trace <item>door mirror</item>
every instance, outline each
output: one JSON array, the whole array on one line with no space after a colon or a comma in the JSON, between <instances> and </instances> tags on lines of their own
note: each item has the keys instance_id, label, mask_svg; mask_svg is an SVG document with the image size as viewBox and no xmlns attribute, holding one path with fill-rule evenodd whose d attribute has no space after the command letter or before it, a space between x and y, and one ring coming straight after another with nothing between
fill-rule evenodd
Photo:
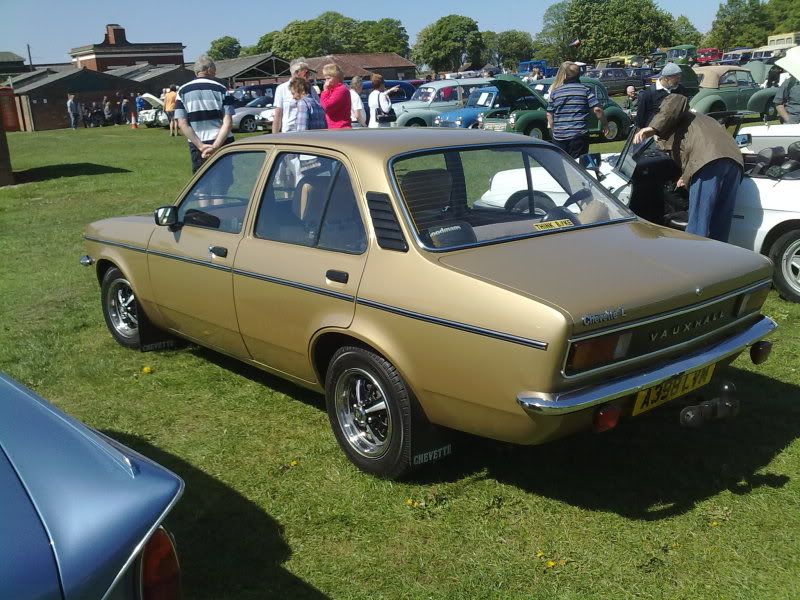
<instances>
[{"instance_id":1,"label":"door mirror","mask_svg":"<svg viewBox=\"0 0 800 600\"><path fill-rule=\"evenodd\" d=\"M162 206L155 210L154 217L155 223L160 226L175 227L178 223L178 215L176 206Z\"/></svg>"},{"instance_id":2,"label":"door mirror","mask_svg":"<svg viewBox=\"0 0 800 600\"><path fill-rule=\"evenodd\" d=\"M595 174L598 181L600 181L605 177L600 173L601 153L591 153L589 154L585 154L579 157L578 161L581 166L588 170L592 170Z\"/></svg>"},{"instance_id":3,"label":"door mirror","mask_svg":"<svg viewBox=\"0 0 800 600\"><path fill-rule=\"evenodd\" d=\"M740 134L735 136L736 143L739 148L743 148L751 145L752 141L752 135L748 133Z\"/></svg>"}]
</instances>

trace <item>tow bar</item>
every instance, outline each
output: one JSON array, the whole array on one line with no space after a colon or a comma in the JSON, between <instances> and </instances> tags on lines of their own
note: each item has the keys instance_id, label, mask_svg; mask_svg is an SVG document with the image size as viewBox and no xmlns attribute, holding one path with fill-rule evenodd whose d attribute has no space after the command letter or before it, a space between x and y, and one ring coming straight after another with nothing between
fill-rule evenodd
<instances>
[{"instance_id":1,"label":"tow bar","mask_svg":"<svg viewBox=\"0 0 800 600\"><path fill-rule=\"evenodd\" d=\"M693 405L687 406L682 409L680 415L680 425L691 428L699 428L707 422L713 420L720 420L736 416L738 414L740 405L738 399L735 395L736 391L735 385L729 381L722 384L719 397Z\"/></svg>"}]
</instances>

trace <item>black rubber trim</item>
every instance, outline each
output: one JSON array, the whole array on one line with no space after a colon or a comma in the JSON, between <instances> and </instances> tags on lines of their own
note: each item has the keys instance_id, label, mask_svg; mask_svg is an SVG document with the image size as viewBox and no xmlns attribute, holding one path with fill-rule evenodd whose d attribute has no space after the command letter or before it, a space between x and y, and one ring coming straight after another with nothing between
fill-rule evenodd
<instances>
[{"instance_id":1,"label":"black rubber trim","mask_svg":"<svg viewBox=\"0 0 800 600\"><path fill-rule=\"evenodd\" d=\"M234 275L238 275L272 283L311 292L346 301L353 302L356 298L351 295L333 291L328 289L309 285L289 280L269 276L257 273L236 269L233 270Z\"/></svg>"},{"instance_id":2,"label":"black rubber trim","mask_svg":"<svg viewBox=\"0 0 800 600\"><path fill-rule=\"evenodd\" d=\"M197 265L207 267L209 268L226 272L230 272L233 270L231 266L223 265L219 265L203 260L186 257L147 249L147 254Z\"/></svg>"},{"instance_id":3,"label":"black rubber trim","mask_svg":"<svg viewBox=\"0 0 800 600\"><path fill-rule=\"evenodd\" d=\"M545 350L549 347L547 343L500 332L445 319L403 309L361 298L357 298L357 304L426 322L484 336L496 339L526 346L541 350Z\"/></svg>"},{"instance_id":4,"label":"black rubber trim","mask_svg":"<svg viewBox=\"0 0 800 600\"><path fill-rule=\"evenodd\" d=\"M146 253L147 249L146 248L124 243L105 240L88 236L84 236L85 240L109 245L112 246L119 247L131 250L138 252Z\"/></svg>"},{"instance_id":5,"label":"black rubber trim","mask_svg":"<svg viewBox=\"0 0 800 600\"><path fill-rule=\"evenodd\" d=\"M389 195L385 193L367 192L366 197L369 209L379 246L384 249L403 252L408 252L408 245L404 237L398 221L391 204Z\"/></svg>"}]
</instances>

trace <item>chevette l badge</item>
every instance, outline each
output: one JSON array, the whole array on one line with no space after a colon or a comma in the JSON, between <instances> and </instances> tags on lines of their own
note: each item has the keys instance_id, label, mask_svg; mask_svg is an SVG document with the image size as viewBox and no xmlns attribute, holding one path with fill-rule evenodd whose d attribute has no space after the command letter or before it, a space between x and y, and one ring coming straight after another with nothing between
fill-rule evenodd
<instances>
[{"instance_id":1,"label":"chevette l badge","mask_svg":"<svg viewBox=\"0 0 800 600\"><path fill-rule=\"evenodd\" d=\"M618 319L626 315L624 307L620 307L615 309L609 309L599 313L583 315L582 318L582 323L585 325L590 325L604 322Z\"/></svg>"},{"instance_id":2,"label":"chevette l badge","mask_svg":"<svg viewBox=\"0 0 800 600\"><path fill-rule=\"evenodd\" d=\"M719 310L714 312L690 321L676 324L669 328L665 328L649 333L649 337L651 342L694 331L717 321L728 318L724 310Z\"/></svg>"}]
</instances>

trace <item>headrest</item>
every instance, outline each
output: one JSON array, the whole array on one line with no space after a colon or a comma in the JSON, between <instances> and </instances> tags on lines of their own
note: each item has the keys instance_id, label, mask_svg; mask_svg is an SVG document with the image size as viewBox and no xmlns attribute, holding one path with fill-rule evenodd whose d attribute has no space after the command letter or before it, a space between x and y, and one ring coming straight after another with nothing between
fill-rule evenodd
<instances>
[{"instance_id":1,"label":"headrest","mask_svg":"<svg viewBox=\"0 0 800 600\"><path fill-rule=\"evenodd\" d=\"M787 157L792 160L800 161L800 141L796 141L789 145L787 149Z\"/></svg>"},{"instance_id":2,"label":"headrest","mask_svg":"<svg viewBox=\"0 0 800 600\"><path fill-rule=\"evenodd\" d=\"M785 161L781 166L782 171L785 173L796 170L800 168L800 161L791 159Z\"/></svg>"},{"instance_id":3,"label":"headrest","mask_svg":"<svg viewBox=\"0 0 800 600\"><path fill-rule=\"evenodd\" d=\"M399 182L402 194L415 221L418 221L420 216L425 217L425 213L431 211L442 212L450 205L452 186L452 179L450 173L444 169L424 169L410 172L404 175Z\"/></svg>"},{"instance_id":4,"label":"headrest","mask_svg":"<svg viewBox=\"0 0 800 600\"><path fill-rule=\"evenodd\" d=\"M476 242L477 238L471 225L462 221L450 221L437 225L428 229L427 233L434 247L451 247Z\"/></svg>"},{"instance_id":5,"label":"headrest","mask_svg":"<svg viewBox=\"0 0 800 600\"><path fill-rule=\"evenodd\" d=\"M757 162L766 164L769 166L773 166L781 164L786 159L786 150L782 147L775 147L771 148L766 148L760 151L757 156Z\"/></svg>"}]
</instances>

